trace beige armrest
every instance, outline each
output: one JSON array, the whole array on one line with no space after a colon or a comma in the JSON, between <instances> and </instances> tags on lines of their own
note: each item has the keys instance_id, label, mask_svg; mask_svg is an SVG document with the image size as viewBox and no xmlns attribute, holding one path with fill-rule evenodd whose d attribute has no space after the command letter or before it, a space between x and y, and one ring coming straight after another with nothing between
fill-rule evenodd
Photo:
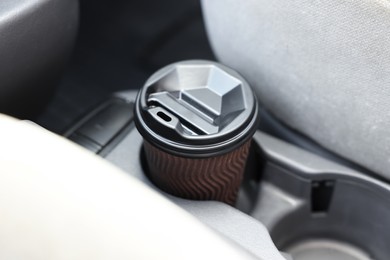
<instances>
[{"instance_id":1,"label":"beige armrest","mask_svg":"<svg viewBox=\"0 0 390 260\"><path fill-rule=\"evenodd\" d=\"M63 139L36 126L0 115L0 259L52 259L171 259L243 259L252 258L247 253L221 237L195 219L187 213L142 184L96 156Z\"/></svg>"}]
</instances>

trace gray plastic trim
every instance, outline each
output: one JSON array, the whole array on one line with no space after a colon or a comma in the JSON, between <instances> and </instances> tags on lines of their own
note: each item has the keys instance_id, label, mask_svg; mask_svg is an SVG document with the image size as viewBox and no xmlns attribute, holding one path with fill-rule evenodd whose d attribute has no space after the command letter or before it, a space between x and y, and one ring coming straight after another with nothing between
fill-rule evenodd
<instances>
[{"instance_id":1,"label":"gray plastic trim","mask_svg":"<svg viewBox=\"0 0 390 260\"><path fill-rule=\"evenodd\" d=\"M142 137L135 128L106 156L107 160L138 179L147 185L158 191L189 212L201 221L229 239L235 242L253 254L263 259L272 260L282 260L286 259L280 254L270 238L267 230L262 223L248 215L224 203L213 201L193 201L177 198L169 195L160 190L151 183L144 173L140 161L140 156L142 144ZM135 98L136 92L132 91L116 93L114 96L131 101Z\"/></svg>"},{"instance_id":2,"label":"gray plastic trim","mask_svg":"<svg viewBox=\"0 0 390 260\"><path fill-rule=\"evenodd\" d=\"M322 158L286 143L263 133L257 132L254 137L267 161L262 170L262 181L256 198L252 198L254 206L249 214L265 224L278 248L291 253L294 259L299 260L321 259L382 260L388 259L390 252L388 245L390 238L390 186L386 183Z\"/></svg>"},{"instance_id":3,"label":"gray plastic trim","mask_svg":"<svg viewBox=\"0 0 390 260\"><path fill-rule=\"evenodd\" d=\"M255 144L260 148L257 161L264 160L264 165L253 175L261 175L257 193L238 202L252 205L245 213L222 203L211 201L191 201L176 198L160 192L191 213L203 222L256 255L264 255L265 252L275 256L276 249L268 235L268 229L272 238L279 249L285 250L297 260L310 259L330 259L353 259L366 260L370 259L385 260L390 254L387 242L390 240L390 188L389 184L318 156L258 131L254 137ZM135 176L148 185L158 190L144 175L139 157L143 140L137 131L133 131L107 156L108 160ZM316 189L325 193L316 198ZM242 205L236 205L243 209ZM317 200L320 205L316 206Z\"/></svg>"}]
</instances>

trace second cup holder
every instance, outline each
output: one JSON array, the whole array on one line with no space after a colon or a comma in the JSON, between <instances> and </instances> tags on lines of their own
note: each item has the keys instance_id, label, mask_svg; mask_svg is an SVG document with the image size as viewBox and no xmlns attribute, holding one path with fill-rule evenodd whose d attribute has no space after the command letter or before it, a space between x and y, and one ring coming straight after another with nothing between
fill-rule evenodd
<instances>
[{"instance_id":1,"label":"second cup holder","mask_svg":"<svg viewBox=\"0 0 390 260\"><path fill-rule=\"evenodd\" d=\"M248 213L265 224L269 230L272 238L278 249L290 253L294 260L320 260L325 259L362 260L371 259L382 260L389 259L390 253L390 186L386 183L326 161L299 149L288 145L284 147L265 136L256 135L255 139L262 148L267 161L262 170L262 179L257 199Z\"/></svg>"}]
</instances>

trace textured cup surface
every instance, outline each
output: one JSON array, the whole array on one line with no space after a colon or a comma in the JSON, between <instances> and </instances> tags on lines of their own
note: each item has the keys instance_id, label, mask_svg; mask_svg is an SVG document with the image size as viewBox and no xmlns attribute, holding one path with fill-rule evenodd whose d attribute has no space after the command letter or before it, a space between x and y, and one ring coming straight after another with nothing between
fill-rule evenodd
<instances>
[{"instance_id":1,"label":"textured cup surface","mask_svg":"<svg viewBox=\"0 0 390 260\"><path fill-rule=\"evenodd\" d=\"M248 83L236 72L218 63L198 60L175 63L161 69L152 75L138 94L135 106L135 123L144 140L144 151L149 171L148 175L155 185L168 193L184 198L198 200L218 200L233 205L242 179L252 137L257 128L258 118L258 107L256 99Z\"/></svg>"},{"instance_id":2,"label":"textured cup surface","mask_svg":"<svg viewBox=\"0 0 390 260\"><path fill-rule=\"evenodd\" d=\"M251 141L249 141L233 151L223 155L207 158L189 158L173 155L165 152L155 147L148 142L144 142L144 149L147 162L149 166L149 179L164 191L176 196L188 199L201 200L215 200L224 202L234 206L239 188L241 183L245 166L249 151Z\"/></svg>"}]
</instances>

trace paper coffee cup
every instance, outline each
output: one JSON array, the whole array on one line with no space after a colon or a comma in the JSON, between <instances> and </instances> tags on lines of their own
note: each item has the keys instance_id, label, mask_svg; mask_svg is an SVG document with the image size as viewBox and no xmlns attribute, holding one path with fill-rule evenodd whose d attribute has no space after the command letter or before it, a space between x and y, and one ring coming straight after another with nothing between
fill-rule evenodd
<instances>
[{"instance_id":1,"label":"paper coffee cup","mask_svg":"<svg viewBox=\"0 0 390 260\"><path fill-rule=\"evenodd\" d=\"M217 200L233 205L236 200L237 194L243 175L252 137L257 128L258 118L258 106L256 98L247 82L237 73L231 69L215 62L194 60L175 63L159 70L149 78L138 94L135 106L135 123L144 140L144 151L149 170L148 175L152 182L161 189L173 195L188 199L201 200Z\"/></svg>"}]
</instances>

